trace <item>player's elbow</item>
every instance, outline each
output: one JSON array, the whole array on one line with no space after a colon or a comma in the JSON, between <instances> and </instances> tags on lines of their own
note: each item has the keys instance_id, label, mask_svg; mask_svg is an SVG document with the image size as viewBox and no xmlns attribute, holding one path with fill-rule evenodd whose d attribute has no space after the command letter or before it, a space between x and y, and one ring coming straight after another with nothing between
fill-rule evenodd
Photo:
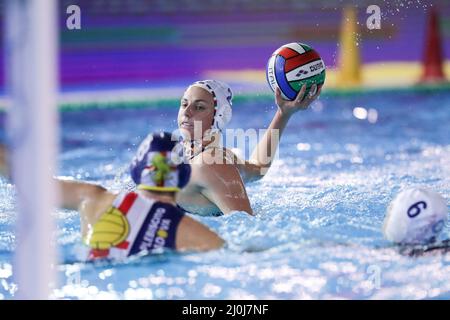
<instances>
[{"instance_id":1,"label":"player's elbow","mask_svg":"<svg viewBox=\"0 0 450 320\"><path fill-rule=\"evenodd\" d=\"M270 166L267 165L253 164L251 166L247 166L242 174L244 182L251 182L258 181L264 177L267 173L270 167Z\"/></svg>"},{"instance_id":2,"label":"player's elbow","mask_svg":"<svg viewBox=\"0 0 450 320\"><path fill-rule=\"evenodd\" d=\"M225 242L219 235L215 234L211 237L209 244L209 248L206 250L213 250L222 248L225 244Z\"/></svg>"}]
</instances>

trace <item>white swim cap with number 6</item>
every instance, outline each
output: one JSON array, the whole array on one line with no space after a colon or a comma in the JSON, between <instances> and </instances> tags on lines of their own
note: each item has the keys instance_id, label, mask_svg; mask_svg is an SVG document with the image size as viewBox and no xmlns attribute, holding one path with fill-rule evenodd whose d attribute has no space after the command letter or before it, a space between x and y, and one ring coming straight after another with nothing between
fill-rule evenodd
<instances>
[{"instance_id":1,"label":"white swim cap with number 6","mask_svg":"<svg viewBox=\"0 0 450 320\"><path fill-rule=\"evenodd\" d=\"M429 190L415 188L411 188L400 192L391 203L388 209L384 222L383 229L383 233L386 239L397 243L408 244L415 244L432 242L437 237L444 227L448 217L448 211L445 199L437 193Z\"/></svg>"}]
</instances>

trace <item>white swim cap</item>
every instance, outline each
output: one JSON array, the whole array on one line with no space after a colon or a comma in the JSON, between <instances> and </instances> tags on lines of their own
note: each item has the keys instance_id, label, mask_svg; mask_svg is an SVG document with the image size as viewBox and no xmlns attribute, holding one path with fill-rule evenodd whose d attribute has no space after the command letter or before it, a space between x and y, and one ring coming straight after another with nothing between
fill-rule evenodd
<instances>
[{"instance_id":1,"label":"white swim cap","mask_svg":"<svg viewBox=\"0 0 450 320\"><path fill-rule=\"evenodd\" d=\"M214 102L215 111L214 120L211 128L221 131L224 129L231 119L232 113L232 108L231 110L233 94L229 86L223 82L216 80L201 80L203 81L198 81L192 84L190 87L198 87L202 88L206 90L213 96Z\"/></svg>"},{"instance_id":2,"label":"white swim cap","mask_svg":"<svg viewBox=\"0 0 450 320\"><path fill-rule=\"evenodd\" d=\"M448 218L448 212L445 199L437 193L429 190L413 188L400 192L391 203L389 207L384 221L383 232L386 239L397 243L410 244L433 242L442 230Z\"/></svg>"}]
</instances>

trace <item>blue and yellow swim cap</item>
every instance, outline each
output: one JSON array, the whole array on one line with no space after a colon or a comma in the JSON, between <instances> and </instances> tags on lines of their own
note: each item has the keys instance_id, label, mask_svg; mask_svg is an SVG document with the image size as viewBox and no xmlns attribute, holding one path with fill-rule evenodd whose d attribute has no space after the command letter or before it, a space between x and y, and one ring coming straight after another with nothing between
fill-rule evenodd
<instances>
[{"instance_id":1,"label":"blue and yellow swim cap","mask_svg":"<svg viewBox=\"0 0 450 320\"><path fill-rule=\"evenodd\" d=\"M131 177L139 189L164 192L176 192L187 185L190 177L191 169L189 164L183 162L183 158L179 156L179 152L183 148L178 142L176 138L172 139L172 134L165 132L151 133L140 145L136 154L131 163L130 168Z\"/></svg>"}]
</instances>

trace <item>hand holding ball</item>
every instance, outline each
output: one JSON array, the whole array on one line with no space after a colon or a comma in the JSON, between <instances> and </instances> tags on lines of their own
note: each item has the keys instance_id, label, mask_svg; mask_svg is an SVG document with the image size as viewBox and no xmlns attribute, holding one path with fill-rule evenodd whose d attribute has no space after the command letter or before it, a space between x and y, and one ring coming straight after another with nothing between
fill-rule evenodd
<instances>
[{"instance_id":1,"label":"hand holding ball","mask_svg":"<svg viewBox=\"0 0 450 320\"><path fill-rule=\"evenodd\" d=\"M294 101L301 90L303 85L306 85L306 91L303 97L314 96L324 83L325 79L325 65L317 52L306 44L298 43L289 43L279 48L273 53L268 62L266 71L266 75L269 85L274 92L279 88L282 98L286 100Z\"/></svg>"}]
</instances>

